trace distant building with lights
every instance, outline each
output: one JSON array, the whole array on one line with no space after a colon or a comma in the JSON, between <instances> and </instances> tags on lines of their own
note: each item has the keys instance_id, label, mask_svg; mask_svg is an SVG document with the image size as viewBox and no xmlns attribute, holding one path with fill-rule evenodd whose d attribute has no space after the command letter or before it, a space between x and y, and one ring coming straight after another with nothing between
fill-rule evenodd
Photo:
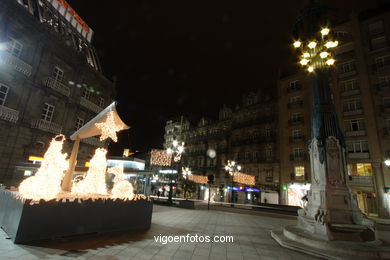
<instances>
[{"instance_id":1,"label":"distant building with lights","mask_svg":"<svg viewBox=\"0 0 390 260\"><path fill-rule=\"evenodd\" d=\"M63 0L1 0L0 5L0 132L0 182L9 185L17 185L23 176L31 174L35 167L36 159L29 162L29 158L37 158L42 157L47 148L50 141L55 135L62 133L67 137L91 119L112 101L115 95L114 84L104 76L94 48L91 43L93 31L75 11ZM108 146L95 138L82 139L78 159L78 165L84 165L85 161L89 160L97 146ZM65 151L70 153L71 142L67 141Z\"/></svg>"},{"instance_id":2,"label":"distant building with lights","mask_svg":"<svg viewBox=\"0 0 390 260\"><path fill-rule=\"evenodd\" d=\"M365 214L376 215L381 209L390 212L390 202L388 196L385 192L385 188L390 186L390 169L384 165L384 160L390 157L390 28L390 6L386 5L374 10L369 10L353 15L332 27L339 44L335 51L336 64L332 76L333 98L339 122L346 142L348 175L346 177L347 183L356 196L360 208ZM296 204L308 189L306 183L310 182L311 174L307 145L311 135L310 126L312 101L311 82L307 74L301 70L295 72L290 70L281 74L278 81L279 127L280 153L280 161L281 183L285 185L281 192L281 204Z\"/></svg>"}]
</instances>

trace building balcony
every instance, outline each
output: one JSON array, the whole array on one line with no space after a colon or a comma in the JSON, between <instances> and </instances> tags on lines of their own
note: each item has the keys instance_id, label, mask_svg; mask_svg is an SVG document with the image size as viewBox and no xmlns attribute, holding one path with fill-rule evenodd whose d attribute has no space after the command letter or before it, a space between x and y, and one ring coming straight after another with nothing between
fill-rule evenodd
<instances>
[{"instance_id":1,"label":"building balcony","mask_svg":"<svg viewBox=\"0 0 390 260\"><path fill-rule=\"evenodd\" d=\"M104 141L100 141L100 139L95 137L91 137L87 138L84 138L80 140L83 143L98 147L104 147L106 146L106 142Z\"/></svg>"},{"instance_id":2,"label":"building balcony","mask_svg":"<svg viewBox=\"0 0 390 260\"><path fill-rule=\"evenodd\" d=\"M299 108L303 107L303 102L301 99L300 101L296 101L288 103L287 106L289 109Z\"/></svg>"},{"instance_id":3,"label":"building balcony","mask_svg":"<svg viewBox=\"0 0 390 260\"><path fill-rule=\"evenodd\" d=\"M390 90L390 84L382 83L378 83L377 85L376 83L376 88L378 92L386 91Z\"/></svg>"},{"instance_id":4,"label":"building balcony","mask_svg":"<svg viewBox=\"0 0 390 260\"><path fill-rule=\"evenodd\" d=\"M368 152L352 152L354 153L349 152L348 154L348 158L351 159L369 159L370 157L370 153Z\"/></svg>"},{"instance_id":5,"label":"building balcony","mask_svg":"<svg viewBox=\"0 0 390 260\"><path fill-rule=\"evenodd\" d=\"M33 128L48 132L55 134L60 134L62 131L62 126L52 122L41 119L36 119L31 121L31 128Z\"/></svg>"},{"instance_id":6,"label":"building balcony","mask_svg":"<svg viewBox=\"0 0 390 260\"><path fill-rule=\"evenodd\" d=\"M289 142L292 143L304 142L305 140L305 136L303 135L299 135L301 136L290 136L289 138Z\"/></svg>"},{"instance_id":7,"label":"building balcony","mask_svg":"<svg viewBox=\"0 0 390 260\"><path fill-rule=\"evenodd\" d=\"M343 72L339 72L338 75L339 78L344 78L352 76L357 74L357 71L355 70L350 70L352 71Z\"/></svg>"},{"instance_id":8,"label":"building balcony","mask_svg":"<svg viewBox=\"0 0 390 260\"><path fill-rule=\"evenodd\" d=\"M53 78L49 77L48 77L43 80L43 85L52 89L68 97L70 96L70 88L65 85L62 83L58 81Z\"/></svg>"},{"instance_id":9,"label":"building balcony","mask_svg":"<svg viewBox=\"0 0 390 260\"><path fill-rule=\"evenodd\" d=\"M14 123L16 123L18 119L19 115L19 111L9 108L5 106L0 106L0 119Z\"/></svg>"},{"instance_id":10,"label":"building balcony","mask_svg":"<svg viewBox=\"0 0 390 260\"><path fill-rule=\"evenodd\" d=\"M17 71L22 73L27 76L30 76L32 72L32 66L21 60L20 58L16 57L5 51L0 51L0 63L1 63L8 66Z\"/></svg>"},{"instance_id":11,"label":"building balcony","mask_svg":"<svg viewBox=\"0 0 390 260\"><path fill-rule=\"evenodd\" d=\"M343 97L350 96L352 96L360 94L360 89L351 89L353 90L348 90L343 92L342 91L340 95Z\"/></svg>"},{"instance_id":12,"label":"building balcony","mask_svg":"<svg viewBox=\"0 0 390 260\"><path fill-rule=\"evenodd\" d=\"M358 176L350 175L352 176L348 176L348 180L347 183L351 185L368 185L372 186L373 185L373 181L372 176Z\"/></svg>"},{"instance_id":13,"label":"building balcony","mask_svg":"<svg viewBox=\"0 0 390 260\"><path fill-rule=\"evenodd\" d=\"M290 161L302 161L306 160L306 154L290 154Z\"/></svg>"},{"instance_id":14,"label":"building balcony","mask_svg":"<svg viewBox=\"0 0 390 260\"><path fill-rule=\"evenodd\" d=\"M346 131L345 134L346 137L363 136L367 135L366 134L366 130L359 130L355 131Z\"/></svg>"},{"instance_id":15,"label":"building balcony","mask_svg":"<svg viewBox=\"0 0 390 260\"><path fill-rule=\"evenodd\" d=\"M390 63L386 62L387 63L382 63L374 64L373 67L374 72L382 72L390 70Z\"/></svg>"},{"instance_id":16,"label":"building balcony","mask_svg":"<svg viewBox=\"0 0 390 260\"><path fill-rule=\"evenodd\" d=\"M296 84L293 86L291 86L287 88L287 93L292 93L298 91L302 89L302 85L300 84Z\"/></svg>"},{"instance_id":17,"label":"building balcony","mask_svg":"<svg viewBox=\"0 0 390 260\"><path fill-rule=\"evenodd\" d=\"M81 105L90 110L96 113L99 113L104 109L94 103L83 97L80 97L80 105Z\"/></svg>"},{"instance_id":18,"label":"building balcony","mask_svg":"<svg viewBox=\"0 0 390 260\"><path fill-rule=\"evenodd\" d=\"M354 109L356 110L343 111L343 115L346 116L360 115L363 114L363 110L361 109Z\"/></svg>"},{"instance_id":19,"label":"building balcony","mask_svg":"<svg viewBox=\"0 0 390 260\"><path fill-rule=\"evenodd\" d=\"M288 120L288 125L290 126L303 124L304 123L304 119L302 116L301 118L297 118Z\"/></svg>"}]
</instances>

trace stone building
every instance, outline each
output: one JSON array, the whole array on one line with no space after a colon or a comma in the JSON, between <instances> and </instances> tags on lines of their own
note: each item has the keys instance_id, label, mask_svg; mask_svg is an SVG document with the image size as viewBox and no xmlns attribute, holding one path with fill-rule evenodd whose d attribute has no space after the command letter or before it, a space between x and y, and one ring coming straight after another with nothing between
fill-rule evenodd
<instances>
[{"instance_id":1,"label":"stone building","mask_svg":"<svg viewBox=\"0 0 390 260\"><path fill-rule=\"evenodd\" d=\"M2 0L0 6L0 133L0 182L9 185L17 185L22 177L32 174L36 167L29 159L35 162L42 157L48 146L51 139L56 135L62 133L67 137L91 119L112 101L115 95L114 84L103 75L97 56L91 42L93 31L64 0ZM82 141L77 164L82 165L92 155L95 147L107 144L99 142L97 138L90 138ZM67 141L65 152L70 153L71 142Z\"/></svg>"},{"instance_id":2,"label":"stone building","mask_svg":"<svg viewBox=\"0 0 390 260\"><path fill-rule=\"evenodd\" d=\"M213 194L213 199L217 201L229 201L231 196L227 189L232 186L232 178L225 170L225 166L228 160L234 160L242 166L241 172L255 176L256 183L255 187L262 189L264 199L267 193L273 193L276 204L278 200L277 195L279 188L279 174L277 134L277 106L275 100L257 93L244 94L242 106L234 109L223 107L220 111L218 120L202 118L196 126L190 126L187 122L187 127L182 128L181 134L176 136L177 140L185 142L186 146L181 162L182 166L188 166L194 174L203 175L215 175ZM234 193L234 201L241 202L260 202L261 198L260 193L243 190ZM174 123L168 120L167 129ZM233 186L239 186L236 182Z\"/></svg>"},{"instance_id":3,"label":"stone building","mask_svg":"<svg viewBox=\"0 0 390 260\"><path fill-rule=\"evenodd\" d=\"M333 98L340 126L345 138L347 153L348 176L346 178L348 185L357 196L359 207L364 213L384 216L389 214L389 203L385 188L390 186L390 169L383 163L390 155L390 141L389 137L390 121L390 49L389 45L390 33L390 7L382 7L375 10L368 10L336 24L331 28L339 44L335 51L336 65L332 74L332 82ZM297 204L298 198L309 188L305 184L310 178L310 167L307 149L307 142L310 138L311 103L312 97L310 80L306 72L301 72L282 74L278 82L279 119L280 131L279 138L281 147L280 156L281 182L287 186L282 195L282 204Z\"/></svg>"}]
</instances>

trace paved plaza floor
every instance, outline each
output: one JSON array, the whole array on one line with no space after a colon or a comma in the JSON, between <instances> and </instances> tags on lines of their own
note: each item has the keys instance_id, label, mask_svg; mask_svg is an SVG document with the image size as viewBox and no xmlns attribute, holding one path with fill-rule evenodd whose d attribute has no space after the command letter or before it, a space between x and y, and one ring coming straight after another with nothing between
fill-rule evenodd
<instances>
[{"instance_id":1,"label":"paved plaza floor","mask_svg":"<svg viewBox=\"0 0 390 260\"><path fill-rule=\"evenodd\" d=\"M295 217L275 214L253 215L211 210L193 210L168 207L154 205L154 211L151 229L145 232L134 234L123 233L115 234L95 235L40 242L33 245L15 245L1 229L0 234L0 259L20 259L24 260L37 259L90 259L97 260L110 259L114 260L129 259L231 259L237 260L242 259L297 259L301 260L317 258L280 247L270 236L270 229L281 229L286 225L296 224ZM188 235L221 236L233 236L234 241L230 243L190 243L170 243L164 244L155 241L154 236L160 236L184 236ZM389 232L381 232L387 237Z\"/></svg>"}]
</instances>

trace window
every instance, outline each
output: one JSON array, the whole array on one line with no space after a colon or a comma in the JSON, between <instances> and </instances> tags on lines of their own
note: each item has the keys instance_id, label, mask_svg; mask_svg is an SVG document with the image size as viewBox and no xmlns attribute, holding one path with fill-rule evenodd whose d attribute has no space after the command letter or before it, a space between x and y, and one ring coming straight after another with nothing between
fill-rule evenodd
<instances>
[{"instance_id":1,"label":"window","mask_svg":"<svg viewBox=\"0 0 390 260\"><path fill-rule=\"evenodd\" d=\"M294 148L293 150L293 154L295 158L303 157L304 155L304 149L302 148Z\"/></svg>"},{"instance_id":2,"label":"window","mask_svg":"<svg viewBox=\"0 0 390 260\"><path fill-rule=\"evenodd\" d=\"M290 103L296 103L301 101L301 96L295 96L290 98Z\"/></svg>"},{"instance_id":3,"label":"window","mask_svg":"<svg viewBox=\"0 0 390 260\"><path fill-rule=\"evenodd\" d=\"M88 88L85 87L83 88L82 97L86 99L90 99L90 92Z\"/></svg>"},{"instance_id":4,"label":"window","mask_svg":"<svg viewBox=\"0 0 390 260\"><path fill-rule=\"evenodd\" d=\"M289 82L289 90L291 91L298 90L300 87L299 81L297 80Z\"/></svg>"},{"instance_id":5,"label":"window","mask_svg":"<svg viewBox=\"0 0 390 260\"><path fill-rule=\"evenodd\" d=\"M266 177L269 178L273 178L273 170L274 169L270 168L265 170L266 174Z\"/></svg>"},{"instance_id":6,"label":"window","mask_svg":"<svg viewBox=\"0 0 390 260\"><path fill-rule=\"evenodd\" d=\"M41 118L43 120L51 122L52 120L52 119L54 112L55 107L53 105L46 103L45 103L42 111Z\"/></svg>"},{"instance_id":7,"label":"window","mask_svg":"<svg viewBox=\"0 0 390 260\"><path fill-rule=\"evenodd\" d=\"M98 101L98 105L103 108L105 104L105 102L104 98L100 97L99 97Z\"/></svg>"},{"instance_id":8,"label":"window","mask_svg":"<svg viewBox=\"0 0 390 260\"><path fill-rule=\"evenodd\" d=\"M302 135L302 129L293 129L292 132L292 136L295 137L295 138L303 136Z\"/></svg>"},{"instance_id":9,"label":"window","mask_svg":"<svg viewBox=\"0 0 390 260\"><path fill-rule=\"evenodd\" d=\"M273 155L273 149L271 148L266 148L265 151L265 157L267 160L272 159Z\"/></svg>"},{"instance_id":10,"label":"window","mask_svg":"<svg viewBox=\"0 0 390 260\"><path fill-rule=\"evenodd\" d=\"M23 45L18 41L12 38L11 37L7 43L6 47L6 51L10 53L11 54L16 57L20 57L21 54L23 49Z\"/></svg>"},{"instance_id":11,"label":"window","mask_svg":"<svg viewBox=\"0 0 390 260\"><path fill-rule=\"evenodd\" d=\"M372 168L371 163L354 163L352 164L348 164L348 175L357 176L372 176Z\"/></svg>"},{"instance_id":12,"label":"window","mask_svg":"<svg viewBox=\"0 0 390 260\"><path fill-rule=\"evenodd\" d=\"M359 88L358 83L356 79L352 79L352 80L341 81L339 84L341 91L345 92L346 91L354 90Z\"/></svg>"},{"instance_id":13,"label":"window","mask_svg":"<svg viewBox=\"0 0 390 260\"><path fill-rule=\"evenodd\" d=\"M271 129L267 127L266 127L264 131L264 132L265 137L270 137L271 135Z\"/></svg>"},{"instance_id":14,"label":"window","mask_svg":"<svg viewBox=\"0 0 390 260\"><path fill-rule=\"evenodd\" d=\"M384 32L384 28L383 23L382 21L378 21L373 23L372 23L368 25L368 30L370 35L375 35L380 34Z\"/></svg>"},{"instance_id":15,"label":"window","mask_svg":"<svg viewBox=\"0 0 390 260\"><path fill-rule=\"evenodd\" d=\"M348 120L344 121L345 130L346 132L355 131L365 130L365 126L364 121L363 119L351 119L353 120Z\"/></svg>"},{"instance_id":16,"label":"window","mask_svg":"<svg viewBox=\"0 0 390 260\"><path fill-rule=\"evenodd\" d=\"M386 108L390 108L390 97L384 97L383 100L383 107Z\"/></svg>"},{"instance_id":17,"label":"window","mask_svg":"<svg viewBox=\"0 0 390 260\"><path fill-rule=\"evenodd\" d=\"M6 86L2 84L0 84L0 106L3 106L5 103L7 96L9 88Z\"/></svg>"},{"instance_id":18,"label":"window","mask_svg":"<svg viewBox=\"0 0 390 260\"><path fill-rule=\"evenodd\" d=\"M385 36L381 36L371 39L371 49L373 50L380 49L386 47L387 44Z\"/></svg>"},{"instance_id":19,"label":"window","mask_svg":"<svg viewBox=\"0 0 390 260\"><path fill-rule=\"evenodd\" d=\"M305 175L305 171L304 166L295 166L294 169L294 173L296 177L303 177Z\"/></svg>"},{"instance_id":20,"label":"window","mask_svg":"<svg viewBox=\"0 0 390 260\"><path fill-rule=\"evenodd\" d=\"M344 100L343 107L343 112L348 112L355 111L363 109L362 108L361 100L359 99L353 99L345 101Z\"/></svg>"},{"instance_id":21,"label":"window","mask_svg":"<svg viewBox=\"0 0 390 260\"><path fill-rule=\"evenodd\" d=\"M384 56L378 57L375 59L375 63L378 69L380 69L390 65L390 55L386 55L388 56Z\"/></svg>"},{"instance_id":22,"label":"window","mask_svg":"<svg viewBox=\"0 0 390 260\"><path fill-rule=\"evenodd\" d=\"M257 161L258 160L258 156L259 152L258 151L254 151L253 154L253 161Z\"/></svg>"},{"instance_id":23,"label":"window","mask_svg":"<svg viewBox=\"0 0 390 260\"><path fill-rule=\"evenodd\" d=\"M84 124L84 119L83 119L79 117L77 117L75 127L75 131L76 131L81 128Z\"/></svg>"},{"instance_id":24,"label":"window","mask_svg":"<svg viewBox=\"0 0 390 260\"><path fill-rule=\"evenodd\" d=\"M301 113L292 113L291 120L294 121L299 121L302 117Z\"/></svg>"},{"instance_id":25,"label":"window","mask_svg":"<svg viewBox=\"0 0 390 260\"><path fill-rule=\"evenodd\" d=\"M364 140L361 140L357 141L351 141L347 142L347 152L350 153L365 153L369 152L368 146L368 142Z\"/></svg>"},{"instance_id":26,"label":"window","mask_svg":"<svg viewBox=\"0 0 390 260\"><path fill-rule=\"evenodd\" d=\"M56 66L54 69L53 73L53 77L56 81L61 82L62 82L64 74L63 70Z\"/></svg>"},{"instance_id":27,"label":"window","mask_svg":"<svg viewBox=\"0 0 390 260\"><path fill-rule=\"evenodd\" d=\"M352 61L348 62L346 62L339 65L339 73L346 73L350 72L355 71L355 63Z\"/></svg>"},{"instance_id":28,"label":"window","mask_svg":"<svg viewBox=\"0 0 390 260\"><path fill-rule=\"evenodd\" d=\"M248 161L246 162L250 161L250 152L245 152L245 161Z\"/></svg>"}]
</instances>

